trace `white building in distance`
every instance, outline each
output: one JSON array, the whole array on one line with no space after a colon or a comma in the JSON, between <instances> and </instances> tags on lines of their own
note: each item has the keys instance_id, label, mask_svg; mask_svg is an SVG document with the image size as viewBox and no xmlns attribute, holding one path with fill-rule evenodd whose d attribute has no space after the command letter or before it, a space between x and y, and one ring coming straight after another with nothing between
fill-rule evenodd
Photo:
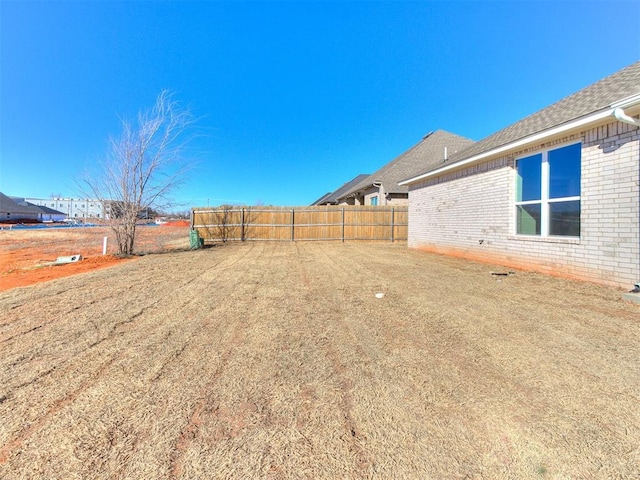
<instances>
[{"instance_id":1,"label":"white building in distance","mask_svg":"<svg viewBox=\"0 0 640 480\"><path fill-rule=\"evenodd\" d=\"M46 199L38 198L25 198L25 201L38 206L45 206L57 210L66 214L67 218L79 220L86 219L97 219L102 220L109 217L108 203L105 208L100 200L87 198L73 198L51 197Z\"/></svg>"}]
</instances>

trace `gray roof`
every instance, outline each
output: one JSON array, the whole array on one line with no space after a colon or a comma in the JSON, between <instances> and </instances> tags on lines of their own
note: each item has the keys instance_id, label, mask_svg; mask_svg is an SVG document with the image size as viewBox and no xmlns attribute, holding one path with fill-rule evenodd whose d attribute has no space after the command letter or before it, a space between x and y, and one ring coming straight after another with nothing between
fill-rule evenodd
<instances>
[{"instance_id":1,"label":"gray roof","mask_svg":"<svg viewBox=\"0 0 640 480\"><path fill-rule=\"evenodd\" d=\"M36 205L30 202L24 202L29 206L31 206L36 208L42 212L48 215L66 215L65 213L43 205Z\"/></svg>"},{"instance_id":2,"label":"gray roof","mask_svg":"<svg viewBox=\"0 0 640 480\"><path fill-rule=\"evenodd\" d=\"M26 205L21 205L9 197L5 195L0 192L0 212L4 213L19 214L37 214L41 213L37 208Z\"/></svg>"},{"instance_id":3,"label":"gray roof","mask_svg":"<svg viewBox=\"0 0 640 480\"><path fill-rule=\"evenodd\" d=\"M615 102L640 93L640 61L629 66L569 96L487 137L455 155L451 155L448 163L452 164L500 147L532 135L567 123L608 108ZM427 173L440 167L434 165L412 175L410 174L403 178L407 179Z\"/></svg>"},{"instance_id":4,"label":"gray roof","mask_svg":"<svg viewBox=\"0 0 640 480\"><path fill-rule=\"evenodd\" d=\"M46 206L40 206L26 201L26 199L22 197L10 197L5 195L0 192L0 212L4 213L19 214L23 215L27 214L34 215L39 215L43 213L49 215L65 215L64 213L48 207Z\"/></svg>"},{"instance_id":5,"label":"gray roof","mask_svg":"<svg viewBox=\"0 0 640 480\"><path fill-rule=\"evenodd\" d=\"M354 195L378 182L382 183L385 193L408 193L408 187L398 185L399 182L428 168L432 169L441 166L444 160L445 146L449 157L467 148L474 143L472 140L443 130L437 130L428 134L417 144L366 178L356 184L350 189L340 196L342 198Z\"/></svg>"},{"instance_id":6,"label":"gray roof","mask_svg":"<svg viewBox=\"0 0 640 480\"><path fill-rule=\"evenodd\" d=\"M311 203L311 206L322 205L329 203L328 201L330 198L332 194L332 192L327 192L321 197L315 201Z\"/></svg>"},{"instance_id":7,"label":"gray roof","mask_svg":"<svg viewBox=\"0 0 640 480\"><path fill-rule=\"evenodd\" d=\"M351 189L352 187L360 182L369 176L369 174L359 174L358 176L346 183L333 192L329 192L319 199L315 201L312 205L317 205L336 204L338 199Z\"/></svg>"}]
</instances>

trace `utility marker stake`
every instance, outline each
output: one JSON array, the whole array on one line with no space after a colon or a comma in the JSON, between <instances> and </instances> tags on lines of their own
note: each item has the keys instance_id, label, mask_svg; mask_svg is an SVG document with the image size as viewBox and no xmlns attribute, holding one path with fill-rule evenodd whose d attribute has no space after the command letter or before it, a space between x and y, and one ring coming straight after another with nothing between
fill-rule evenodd
<instances>
[{"instance_id":1,"label":"utility marker stake","mask_svg":"<svg viewBox=\"0 0 640 480\"><path fill-rule=\"evenodd\" d=\"M106 255L107 251L107 242L108 238L106 235L103 239L103 246L102 255Z\"/></svg>"}]
</instances>

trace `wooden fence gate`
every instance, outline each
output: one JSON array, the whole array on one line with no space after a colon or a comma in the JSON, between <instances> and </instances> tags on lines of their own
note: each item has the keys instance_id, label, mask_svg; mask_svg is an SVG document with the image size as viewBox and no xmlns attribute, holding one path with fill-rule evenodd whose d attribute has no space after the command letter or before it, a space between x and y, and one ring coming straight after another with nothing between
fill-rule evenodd
<instances>
[{"instance_id":1,"label":"wooden fence gate","mask_svg":"<svg viewBox=\"0 0 640 480\"><path fill-rule=\"evenodd\" d=\"M389 241L406 241L408 232L408 206L328 206L306 207L241 207L226 206L214 208L203 207L191 209L191 226L205 242L266 240L279 241L314 241L327 240L348 241L352 240Z\"/></svg>"}]
</instances>

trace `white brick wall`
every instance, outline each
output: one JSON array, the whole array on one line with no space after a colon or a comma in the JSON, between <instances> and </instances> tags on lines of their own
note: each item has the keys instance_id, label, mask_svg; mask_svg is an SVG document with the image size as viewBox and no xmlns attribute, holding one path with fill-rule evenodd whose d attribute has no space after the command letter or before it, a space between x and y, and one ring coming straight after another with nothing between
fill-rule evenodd
<instances>
[{"instance_id":1,"label":"white brick wall","mask_svg":"<svg viewBox=\"0 0 640 480\"><path fill-rule=\"evenodd\" d=\"M627 288L640 280L640 129L627 124L613 122L604 126L562 138L413 185L409 195L409 246L416 248L575 278ZM581 220L581 239L534 238L515 235L515 184L514 157L578 140L582 142Z\"/></svg>"}]
</instances>

